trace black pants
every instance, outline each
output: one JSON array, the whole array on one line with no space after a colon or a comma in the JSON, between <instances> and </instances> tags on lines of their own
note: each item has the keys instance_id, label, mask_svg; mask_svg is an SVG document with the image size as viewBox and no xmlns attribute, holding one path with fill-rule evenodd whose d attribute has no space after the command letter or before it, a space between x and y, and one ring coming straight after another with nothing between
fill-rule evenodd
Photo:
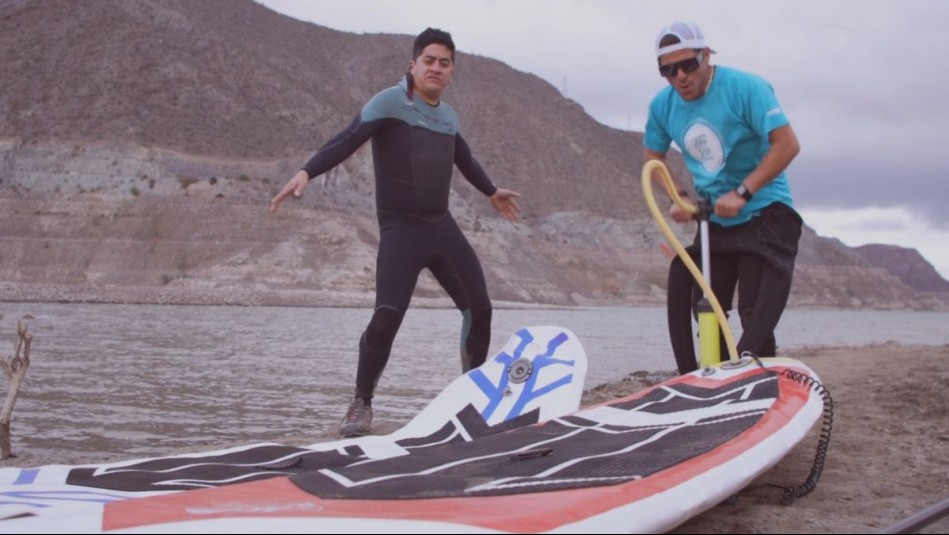
<instances>
[{"instance_id":1,"label":"black pants","mask_svg":"<svg viewBox=\"0 0 949 535\"><path fill-rule=\"evenodd\" d=\"M736 286L738 293L738 308L743 332L737 343L738 353L749 351L759 356L774 356L776 352L774 331L785 308L790 292L795 261L803 223L796 211L782 203L773 203L762 210L759 215L747 223L728 227L709 222L710 271L712 290L725 312L731 310ZM679 373L687 373L697 368L692 328L695 306L702 297L702 290L680 258L676 257L671 263L669 273L667 311L670 338ZM701 269L701 240L698 232L687 251ZM722 341L722 357L726 357L726 347Z\"/></svg>"},{"instance_id":2,"label":"black pants","mask_svg":"<svg viewBox=\"0 0 949 535\"><path fill-rule=\"evenodd\" d=\"M477 255L453 218L448 214L434 221L398 214L380 214L380 239L376 270L376 299L374 313L360 340L356 385L356 394L370 399L390 357L392 345L408 307L421 271L427 268L446 291L462 315L461 359L463 371L480 366L485 361L490 343L492 307L488 295L484 275Z\"/></svg>"}]
</instances>

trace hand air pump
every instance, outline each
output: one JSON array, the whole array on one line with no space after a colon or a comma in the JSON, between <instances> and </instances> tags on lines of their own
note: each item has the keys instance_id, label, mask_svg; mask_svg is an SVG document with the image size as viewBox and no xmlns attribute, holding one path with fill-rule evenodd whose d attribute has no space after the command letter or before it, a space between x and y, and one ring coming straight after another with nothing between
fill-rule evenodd
<instances>
[{"instance_id":1,"label":"hand air pump","mask_svg":"<svg viewBox=\"0 0 949 535\"><path fill-rule=\"evenodd\" d=\"M645 163L641 177L646 200L651 214L664 235L702 289L704 296L699 305L700 364L704 367L719 364L720 358L719 326L725 341L730 360L736 364L739 360L734 337L728 325L726 316L710 287L710 262L708 240L708 216L712 213L709 203L705 202L704 216L700 212L700 207L686 202L679 196L666 166L660 160L650 160ZM659 182L678 206L689 213L698 214L702 252L703 272L699 270L666 221L655 200L652 185L652 174L655 170L658 174ZM702 312L703 301L711 309L708 314Z\"/></svg>"},{"instance_id":2,"label":"hand air pump","mask_svg":"<svg viewBox=\"0 0 949 535\"><path fill-rule=\"evenodd\" d=\"M699 224L702 270L703 279L706 283L703 287L703 297L698 301L696 309L698 318L700 351L699 356L699 367L706 367L715 365L721 362L721 352L718 319L709 299L706 289L711 287L709 236L708 226L709 218L712 212L711 202L707 199L703 199L697 203L698 210L695 214Z\"/></svg>"}]
</instances>

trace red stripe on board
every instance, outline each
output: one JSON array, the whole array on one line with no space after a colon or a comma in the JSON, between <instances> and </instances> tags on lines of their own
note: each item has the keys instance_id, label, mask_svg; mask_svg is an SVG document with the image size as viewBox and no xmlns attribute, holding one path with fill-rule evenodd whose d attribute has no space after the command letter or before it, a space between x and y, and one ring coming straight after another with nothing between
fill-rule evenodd
<instances>
[{"instance_id":1,"label":"red stripe on board","mask_svg":"<svg viewBox=\"0 0 949 535\"><path fill-rule=\"evenodd\" d=\"M469 525L502 531L531 532L546 531L591 517L668 490L732 459L755 446L788 424L807 402L811 389L779 375L779 397L758 423L732 440L703 455L640 480L614 485L512 495L418 499L372 500L323 499L302 490L285 477L152 497L119 501L106 504L103 515L103 530L112 530L167 523L219 518L262 517L311 517L366 518L444 522ZM762 372L756 368L723 382L713 379L685 376L669 383L689 382L696 385L721 387L725 384ZM767 369L779 374L784 366L775 366Z\"/></svg>"}]
</instances>

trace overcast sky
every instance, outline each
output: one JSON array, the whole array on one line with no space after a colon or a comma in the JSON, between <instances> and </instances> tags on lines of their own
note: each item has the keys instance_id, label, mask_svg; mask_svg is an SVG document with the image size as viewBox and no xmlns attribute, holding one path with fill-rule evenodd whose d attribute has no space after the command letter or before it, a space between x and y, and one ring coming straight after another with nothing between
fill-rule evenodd
<instances>
[{"instance_id":1,"label":"overcast sky","mask_svg":"<svg viewBox=\"0 0 949 535\"><path fill-rule=\"evenodd\" d=\"M356 33L394 33L414 35L430 25L450 32L459 51L490 57L547 80L603 124L620 129L643 131L649 99L667 83L657 74L653 43L660 28L676 19L698 23L715 53L712 62L757 73L772 83L803 148L788 173L796 205L808 225L821 236L838 238L849 246L883 242L917 249L949 280L949 174L945 160L949 138L949 34L943 26L949 18L949 3L941 0L737 0L652 2L615 0L257 0L276 11L323 26ZM457 67L455 84L464 83L464 64Z\"/></svg>"}]
</instances>

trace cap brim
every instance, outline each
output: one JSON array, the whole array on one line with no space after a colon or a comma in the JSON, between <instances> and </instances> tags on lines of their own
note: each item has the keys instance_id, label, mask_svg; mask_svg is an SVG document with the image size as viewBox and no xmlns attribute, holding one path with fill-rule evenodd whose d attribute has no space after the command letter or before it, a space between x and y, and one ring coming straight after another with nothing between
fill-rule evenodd
<instances>
[{"instance_id":1,"label":"cap brim","mask_svg":"<svg viewBox=\"0 0 949 535\"><path fill-rule=\"evenodd\" d=\"M708 47L698 47L692 46L687 43L674 43L676 44L669 45L657 50L656 55L657 58L669 53L676 52L681 50L701 48L703 49L707 49L713 54L717 52L715 50Z\"/></svg>"}]
</instances>

